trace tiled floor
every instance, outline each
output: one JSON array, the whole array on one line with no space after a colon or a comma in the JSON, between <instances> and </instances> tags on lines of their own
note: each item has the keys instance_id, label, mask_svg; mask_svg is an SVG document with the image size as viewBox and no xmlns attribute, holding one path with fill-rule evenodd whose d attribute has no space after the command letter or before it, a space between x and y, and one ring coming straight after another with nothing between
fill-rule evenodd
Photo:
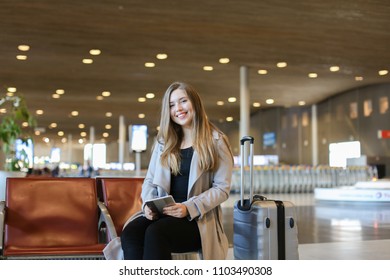
<instances>
[{"instance_id":1,"label":"tiled floor","mask_svg":"<svg viewBox=\"0 0 390 280\"><path fill-rule=\"evenodd\" d=\"M270 199L287 200L293 202L296 207L296 218L298 225L299 255L300 259L305 260L390 260L390 203L354 202L332 202L316 201L312 192L308 194L273 194L265 195ZM227 232L230 244L230 248L228 256L229 259L234 259L233 254L232 242L233 230L233 208L235 201L239 200L239 195L233 194L228 201L223 204L224 219L225 229Z\"/></svg>"}]
</instances>

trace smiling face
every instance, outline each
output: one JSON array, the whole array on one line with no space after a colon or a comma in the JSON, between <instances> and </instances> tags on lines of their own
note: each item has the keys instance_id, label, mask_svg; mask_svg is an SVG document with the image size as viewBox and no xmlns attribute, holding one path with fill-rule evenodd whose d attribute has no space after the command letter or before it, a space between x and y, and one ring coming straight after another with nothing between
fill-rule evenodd
<instances>
[{"instance_id":1,"label":"smiling face","mask_svg":"<svg viewBox=\"0 0 390 280\"><path fill-rule=\"evenodd\" d=\"M194 115L194 112L192 104L185 90L178 88L171 93L170 98L169 107L170 105L170 114L172 121L184 128L189 128L191 127Z\"/></svg>"}]
</instances>

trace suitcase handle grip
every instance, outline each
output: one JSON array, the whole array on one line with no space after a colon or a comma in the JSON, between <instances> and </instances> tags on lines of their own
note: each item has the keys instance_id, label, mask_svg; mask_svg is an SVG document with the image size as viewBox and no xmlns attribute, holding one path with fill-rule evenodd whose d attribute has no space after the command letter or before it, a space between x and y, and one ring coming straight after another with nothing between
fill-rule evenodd
<instances>
[{"instance_id":1,"label":"suitcase handle grip","mask_svg":"<svg viewBox=\"0 0 390 280\"><path fill-rule=\"evenodd\" d=\"M245 136L240 139L241 146L241 183L240 202L242 207L244 207L244 175L245 155L244 146L245 142L249 141L250 143L250 163L249 161L250 169L250 177L249 188L250 192L249 197L249 205L251 205L253 200L253 156L254 150L253 152L254 141L254 137L250 136Z\"/></svg>"},{"instance_id":2,"label":"suitcase handle grip","mask_svg":"<svg viewBox=\"0 0 390 280\"><path fill-rule=\"evenodd\" d=\"M241 145L244 145L245 142L250 141L250 144L253 144L254 142L254 137L250 136L244 136L240 141Z\"/></svg>"}]
</instances>

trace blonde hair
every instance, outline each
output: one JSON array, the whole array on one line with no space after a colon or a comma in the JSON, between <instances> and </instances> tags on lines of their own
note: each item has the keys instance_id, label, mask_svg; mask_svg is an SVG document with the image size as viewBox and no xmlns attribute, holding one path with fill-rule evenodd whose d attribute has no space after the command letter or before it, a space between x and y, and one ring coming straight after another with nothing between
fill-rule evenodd
<instances>
[{"instance_id":1,"label":"blonde hair","mask_svg":"<svg viewBox=\"0 0 390 280\"><path fill-rule=\"evenodd\" d=\"M164 143L164 149L161 158L161 164L166 167L170 168L172 173L176 175L179 174L181 158L180 153L180 149L183 138L183 132L181 126L172 121L170 114L170 97L172 92L177 89L181 89L185 91L192 105L194 112L194 116L192 122L192 129L193 147L199 156L199 163L201 170L205 171L210 170L214 170L218 165L218 152L214 144L213 137L213 132L214 130L222 134L208 119L201 99L197 91L191 86L183 82L173 82L168 88L163 96L160 123L160 129L157 136L158 141Z\"/></svg>"}]
</instances>

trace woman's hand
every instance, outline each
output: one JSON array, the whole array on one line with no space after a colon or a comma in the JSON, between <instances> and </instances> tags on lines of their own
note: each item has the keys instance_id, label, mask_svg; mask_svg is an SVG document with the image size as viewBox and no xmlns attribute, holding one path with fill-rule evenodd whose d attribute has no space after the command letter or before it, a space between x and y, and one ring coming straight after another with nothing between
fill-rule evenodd
<instances>
[{"instance_id":1,"label":"woman's hand","mask_svg":"<svg viewBox=\"0 0 390 280\"><path fill-rule=\"evenodd\" d=\"M158 213L153 212L146 204L144 207L144 213L146 218L150 220L156 220L158 217Z\"/></svg>"},{"instance_id":2,"label":"woman's hand","mask_svg":"<svg viewBox=\"0 0 390 280\"><path fill-rule=\"evenodd\" d=\"M163 210L163 214L171 216L178 218L183 218L187 216L188 215L188 211L186 206L183 204L179 203L175 203L174 205L164 207Z\"/></svg>"}]
</instances>

